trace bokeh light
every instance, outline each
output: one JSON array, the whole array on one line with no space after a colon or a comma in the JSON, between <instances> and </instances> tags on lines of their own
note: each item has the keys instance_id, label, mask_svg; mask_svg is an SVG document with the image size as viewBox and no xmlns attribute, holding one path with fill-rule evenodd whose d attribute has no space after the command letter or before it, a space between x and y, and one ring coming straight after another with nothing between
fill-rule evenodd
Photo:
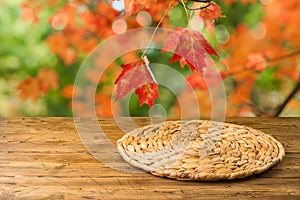
<instances>
[{"instance_id":1,"label":"bokeh light","mask_svg":"<svg viewBox=\"0 0 300 200\"><path fill-rule=\"evenodd\" d=\"M119 19L115 20L112 24L112 29L114 33L119 34L124 33L127 29L127 24L125 20L121 19Z\"/></svg>"},{"instance_id":2,"label":"bokeh light","mask_svg":"<svg viewBox=\"0 0 300 200\"><path fill-rule=\"evenodd\" d=\"M113 0L111 4L112 6L115 10L120 11L124 10L125 7L124 2L123 0L119 0L119 1L114 0L114 2Z\"/></svg>"},{"instance_id":3,"label":"bokeh light","mask_svg":"<svg viewBox=\"0 0 300 200\"><path fill-rule=\"evenodd\" d=\"M264 23L258 23L255 28L255 29L252 30L251 33L254 38L258 40L264 39L266 35L266 27Z\"/></svg>"},{"instance_id":4,"label":"bokeh light","mask_svg":"<svg viewBox=\"0 0 300 200\"><path fill-rule=\"evenodd\" d=\"M227 29L224 25L217 25L215 28L215 35L218 42L218 43L223 44L227 43L229 41L230 37L229 33Z\"/></svg>"},{"instance_id":5,"label":"bokeh light","mask_svg":"<svg viewBox=\"0 0 300 200\"><path fill-rule=\"evenodd\" d=\"M152 23L152 18L150 14L146 11L142 11L138 13L136 19L136 20L138 23L140 25L144 27L147 27L151 25Z\"/></svg>"},{"instance_id":6,"label":"bokeh light","mask_svg":"<svg viewBox=\"0 0 300 200\"><path fill-rule=\"evenodd\" d=\"M272 0L260 0L261 2L262 3L266 5L270 4L274 1Z\"/></svg>"},{"instance_id":7,"label":"bokeh light","mask_svg":"<svg viewBox=\"0 0 300 200\"><path fill-rule=\"evenodd\" d=\"M59 15L55 15L52 19L51 22L51 26L56 30L63 30L67 24L68 22L68 21L67 17L63 14L57 14Z\"/></svg>"}]
</instances>

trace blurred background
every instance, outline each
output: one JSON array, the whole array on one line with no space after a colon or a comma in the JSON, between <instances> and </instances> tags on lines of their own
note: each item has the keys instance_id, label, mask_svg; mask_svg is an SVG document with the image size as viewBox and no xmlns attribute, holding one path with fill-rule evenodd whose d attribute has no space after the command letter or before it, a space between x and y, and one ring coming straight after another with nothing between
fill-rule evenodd
<instances>
[{"instance_id":1,"label":"blurred background","mask_svg":"<svg viewBox=\"0 0 300 200\"><path fill-rule=\"evenodd\" d=\"M0 0L0 116L72 116L71 102L73 96L82 94L73 94L75 76L81 64L88 54L102 41L116 34L123 33L127 30L142 27L155 27L163 17L166 6L163 0L146 7L135 15L129 17L125 16L123 1L114 1L110 3L105 1L85 0ZM227 97L227 116L300 116L300 95L298 91L300 78L300 40L299 36L300 18L300 2L296 0L283 1L279 0L215 0L216 4L220 6L222 14L214 23L214 29L204 20L200 22L199 29L218 52L220 57L215 59L224 79ZM132 52L119 58L108 67L102 77L97 77L92 70L85 72L87 80L98 84L97 93L95 97L95 108L98 116L112 116L111 101L114 82L121 70L120 65L138 60L142 52ZM202 78L196 73L191 72L187 66L181 67L179 63L172 63L171 66L187 77L197 95L202 116L210 116L211 106L210 97ZM184 97L190 92L178 84L181 89L180 97L176 97L168 88L159 87L159 97L155 102L163 107L164 112L157 111L157 115L180 116L180 108L177 98L183 99L185 104L189 104L189 99ZM167 15L160 26L166 28L187 27L187 21L184 8L180 5L176 5ZM150 113L147 105L140 106L137 99L136 95L131 95L129 101L129 114L124 111L124 102L119 101L117 111L119 115L146 116ZM162 53L157 49L146 53L151 62L168 64L172 54ZM73 108L84 111L86 105L78 100Z\"/></svg>"}]
</instances>

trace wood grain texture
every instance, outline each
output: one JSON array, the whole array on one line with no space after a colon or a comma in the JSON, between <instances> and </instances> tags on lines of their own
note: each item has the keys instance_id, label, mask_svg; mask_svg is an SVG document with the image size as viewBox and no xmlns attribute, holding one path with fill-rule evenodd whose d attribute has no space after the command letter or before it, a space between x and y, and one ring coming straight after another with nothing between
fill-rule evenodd
<instances>
[{"instance_id":1,"label":"wood grain texture","mask_svg":"<svg viewBox=\"0 0 300 200\"><path fill-rule=\"evenodd\" d=\"M273 136L285 146L286 155L283 161L265 173L239 180L210 182L195 182L179 181L156 177L148 173L128 173L111 169L93 157L87 150L80 139L75 128L73 118L0 118L0 200L5 199L205 199L242 199L262 198L271 199L300 199L300 118L228 118L227 122L246 125L263 131ZM118 127L112 118L99 119L99 123L113 144L124 134ZM134 118L135 122L140 125L146 125L150 123L150 118ZM105 152L105 148L98 147Z\"/></svg>"}]
</instances>

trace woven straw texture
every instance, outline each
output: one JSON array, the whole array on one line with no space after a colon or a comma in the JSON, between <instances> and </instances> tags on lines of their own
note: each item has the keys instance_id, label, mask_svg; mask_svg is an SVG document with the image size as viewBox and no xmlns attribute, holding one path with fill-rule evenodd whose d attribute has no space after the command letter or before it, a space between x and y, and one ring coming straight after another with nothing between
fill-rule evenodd
<instances>
[{"instance_id":1,"label":"woven straw texture","mask_svg":"<svg viewBox=\"0 0 300 200\"><path fill-rule=\"evenodd\" d=\"M198 180L209 181L223 179L229 179L242 178L251 175L260 173L270 168L282 160L284 156L284 149L281 143L280 143L272 137L260 131L246 126L202 120L195 120L191 121L170 121L158 124L154 124L133 130L125 135L117 141L118 150L123 158L132 165L150 172L154 175L182 180Z\"/></svg>"}]
</instances>

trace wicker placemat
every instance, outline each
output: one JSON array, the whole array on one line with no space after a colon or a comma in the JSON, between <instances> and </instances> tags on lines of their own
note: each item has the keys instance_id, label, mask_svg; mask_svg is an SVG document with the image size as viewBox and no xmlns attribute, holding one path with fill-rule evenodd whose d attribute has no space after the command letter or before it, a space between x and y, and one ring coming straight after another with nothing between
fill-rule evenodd
<instances>
[{"instance_id":1,"label":"wicker placemat","mask_svg":"<svg viewBox=\"0 0 300 200\"><path fill-rule=\"evenodd\" d=\"M281 143L280 143L272 137L260 131L246 126L202 120L195 120L191 121L170 121L158 124L154 124L133 130L125 135L117 141L117 146L120 153L123 158L132 165L148 171L155 175L183 180L212 180L242 178L251 175L260 173L270 168L282 160L284 155L284 149Z\"/></svg>"}]
</instances>

